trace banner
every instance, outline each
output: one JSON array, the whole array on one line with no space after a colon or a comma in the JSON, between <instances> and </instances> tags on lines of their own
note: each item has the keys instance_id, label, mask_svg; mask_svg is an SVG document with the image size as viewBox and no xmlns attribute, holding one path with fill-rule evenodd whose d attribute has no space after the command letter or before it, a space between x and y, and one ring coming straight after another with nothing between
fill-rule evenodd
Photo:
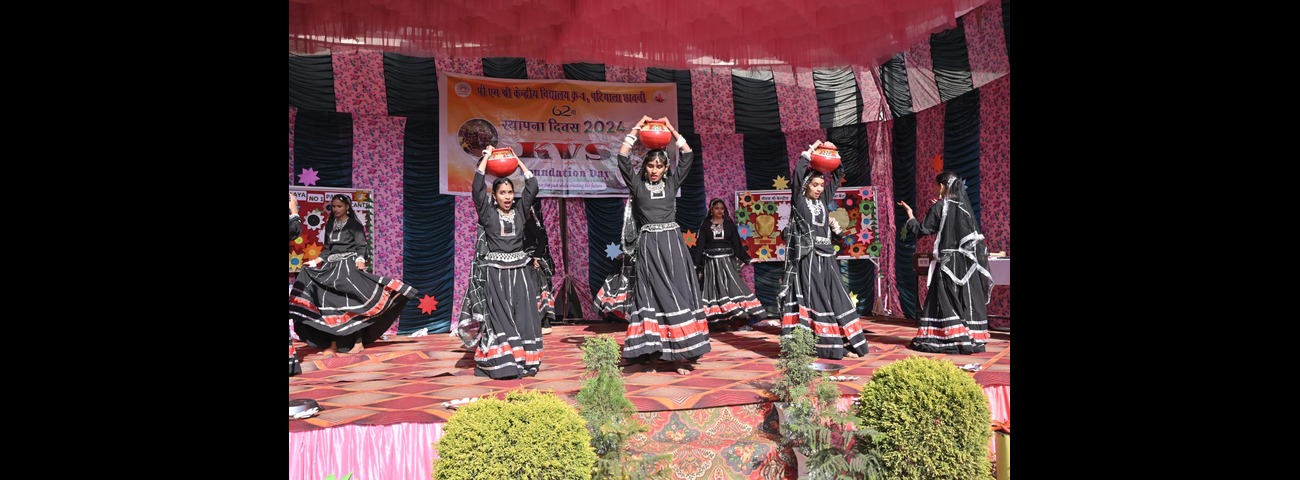
<instances>
[{"instance_id":1,"label":"banner","mask_svg":"<svg viewBox=\"0 0 1300 480\"><path fill-rule=\"evenodd\" d=\"M374 206L370 189L356 189L303 186L293 186L288 190L296 196L302 225L300 236L289 241L289 272L297 272L303 263L319 257L325 246L325 222L332 221L332 213L325 207L335 195L341 194L350 199L352 208L356 213L364 227L368 238L366 251L363 256L366 260L366 270L373 272L374 258L374 231L372 217Z\"/></svg>"},{"instance_id":2,"label":"banner","mask_svg":"<svg viewBox=\"0 0 1300 480\"><path fill-rule=\"evenodd\" d=\"M762 261L785 261L785 241L781 234L788 223L791 209L791 191L787 190L736 191L736 222L742 242L748 249L750 257ZM834 239L838 259L870 259L877 262L882 248L878 233L875 202L872 187L840 187L835 194L834 209L828 212L844 230L842 236Z\"/></svg>"},{"instance_id":3,"label":"banner","mask_svg":"<svg viewBox=\"0 0 1300 480\"><path fill-rule=\"evenodd\" d=\"M629 192L619 176L616 157L623 139L644 115L656 119L665 117L677 126L677 95L675 83L612 83L569 80L513 80L440 73L438 77L441 157L440 168L441 193L456 195L469 195L475 169L485 146L510 147L538 179L541 197L626 197ZM523 190L522 175L517 173L511 177L518 193ZM639 146L631 152L634 157L645 153Z\"/></svg>"}]
</instances>

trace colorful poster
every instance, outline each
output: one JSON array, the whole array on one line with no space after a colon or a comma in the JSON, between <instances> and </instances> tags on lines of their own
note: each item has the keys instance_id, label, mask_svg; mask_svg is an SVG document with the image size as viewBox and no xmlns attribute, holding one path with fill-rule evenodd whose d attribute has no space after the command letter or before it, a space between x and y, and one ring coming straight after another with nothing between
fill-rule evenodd
<instances>
[{"instance_id":1,"label":"colorful poster","mask_svg":"<svg viewBox=\"0 0 1300 480\"><path fill-rule=\"evenodd\" d=\"M791 192L787 190L736 191L736 220L742 242L748 249L750 257L762 261L785 261L785 241L781 234L788 222L791 209ZM872 187L840 187L835 194L835 208L828 212L845 230L835 243L839 259L878 259L881 251L881 243L876 222L876 207Z\"/></svg>"},{"instance_id":2,"label":"colorful poster","mask_svg":"<svg viewBox=\"0 0 1300 480\"><path fill-rule=\"evenodd\" d=\"M629 193L618 172L616 156L623 139L644 115L656 119L665 117L677 126L677 95L675 83L614 83L565 80L513 80L450 74L439 74L439 108L441 156L440 169L441 193L456 195L469 195L474 173L484 147L492 145L498 148L510 147L538 179L541 197L626 197ZM522 191L522 174L512 175L516 192ZM638 146L631 155L637 158L646 151Z\"/></svg>"},{"instance_id":3,"label":"colorful poster","mask_svg":"<svg viewBox=\"0 0 1300 480\"><path fill-rule=\"evenodd\" d=\"M367 260L366 271L373 271L373 263L374 230L372 221L373 201L370 189L355 189L301 186L293 186L288 189L297 199L302 226L300 236L289 241L289 272L297 272L303 263L319 257L325 245L325 222L332 221L332 214L325 208L335 195L343 195L350 200L353 209L364 226L368 237L367 249L364 256Z\"/></svg>"}]
</instances>

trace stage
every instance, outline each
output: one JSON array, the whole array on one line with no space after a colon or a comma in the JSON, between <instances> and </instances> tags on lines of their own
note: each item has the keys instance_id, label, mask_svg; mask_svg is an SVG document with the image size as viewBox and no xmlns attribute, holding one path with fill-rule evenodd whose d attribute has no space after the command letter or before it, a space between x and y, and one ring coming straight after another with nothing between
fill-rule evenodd
<instances>
[{"instance_id":1,"label":"stage","mask_svg":"<svg viewBox=\"0 0 1300 480\"><path fill-rule=\"evenodd\" d=\"M304 373L289 378L289 399L313 399L321 405L320 413L307 419L289 419L290 480L314 480L353 473L353 480L428 479L443 425L454 412L442 403L466 397L498 396L519 387L553 392L573 404L584 374L580 344L586 337L608 333L621 343L626 323L582 323L556 326L545 338L543 363L537 377L499 381L473 375L473 355L455 338L442 334L420 337L395 337L366 348L363 353L326 356L300 342L296 342ZM764 327L756 330L712 333L712 351L704 356L689 376L632 365L624 369L628 397L638 409L638 419L650 426L650 431L633 439L634 452L672 453L671 478L735 478L796 479L792 455L779 449L770 388L778 373L779 328ZM881 317L863 317L871 353L861 358L830 361L846 367L837 374L859 378L838 382L844 395L855 397L876 368L915 354L949 359L958 365L974 364L981 366L972 376L989 397L994 421L1009 420L1010 333L993 331L985 353L973 355L945 355L916 352L905 348L916 331L916 321Z\"/></svg>"}]
</instances>

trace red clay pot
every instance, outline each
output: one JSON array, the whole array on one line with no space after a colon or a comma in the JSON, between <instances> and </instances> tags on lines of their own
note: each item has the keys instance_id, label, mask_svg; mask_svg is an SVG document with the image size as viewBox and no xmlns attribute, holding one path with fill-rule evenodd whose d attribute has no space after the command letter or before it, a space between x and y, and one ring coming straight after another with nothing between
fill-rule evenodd
<instances>
[{"instance_id":1,"label":"red clay pot","mask_svg":"<svg viewBox=\"0 0 1300 480\"><path fill-rule=\"evenodd\" d=\"M828 173L839 167L841 163L841 159L836 146L829 142L824 142L811 152L811 159L810 164L811 168L823 173Z\"/></svg>"},{"instance_id":2,"label":"red clay pot","mask_svg":"<svg viewBox=\"0 0 1300 480\"><path fill-rule=\"evenodd\" d=\"M672 140L673 134L668 128L665 122L657 120L649 120L644 123L642 128L638 133L639 139L641 143L650 149L663 149L667 147Z\"/></svg>"},{"instance_id":3,"label":"red clay pot","mask_svg":"<svg viewBox=\"0 0 1300 480\"><path fill-rule=\"evenodd\" d=\"M495 148L490 155L485 167L486 173L498 177L505 177L509 176L515 172L518 166L518 159L512 149L508 147L506 148Z\"/></svg>"}]
</instances>

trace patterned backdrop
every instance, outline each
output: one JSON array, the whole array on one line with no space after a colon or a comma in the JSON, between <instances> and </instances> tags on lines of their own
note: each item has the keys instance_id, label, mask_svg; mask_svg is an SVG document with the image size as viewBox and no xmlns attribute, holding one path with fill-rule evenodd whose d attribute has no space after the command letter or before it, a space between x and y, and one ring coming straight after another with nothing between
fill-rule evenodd
<instances>
[{"instance_id":1,"label":"patterned backdrop","mask_svg":"<svg viewBox=\"0 0 1300 480\"><path fill-rule=\"evenodd\" d=\"M565 198L566 209L568 244L567 242L568 253L571 263L567 265L569 280L575 284L573 290L578 296L585 319L596 319L601 317L594 309L592 293L587 282L589 275L588 268L589 262L584 260L588 258L588 234L585 199L581 198Z\"/></svg>"},{"instance_id":2,"label":"patterned backdrop","mask_svg":"<svg viewBox=\"0 0 1300 480\"><path fill-rule=\"evenodd\" d=\"M334 53L332 57L336 100L338 111L366 115L387 115L387 106L382 52L361 50Z\"/></svg>"},{"instance_id":3,"label":"patterned backdrop","mask_svg":"<svg viewBox=\"0 0 1300 480\"><path fill-rule=\"evenodd\" d=\"M910 204L917 220L923 220L932 204L931 200L937 198L937 186L934 179L942 169L942 158L944 142L944 105L940 104L935 108L928 109L917 113L916 168L916 197L915 204ZM932 252L934 243L934 235L928 235L917 239L916 244L916 252ZM919 279L918 306L924 306L927 291L925 274L921 274Z\"/></svg>"},{"instance_id":4,"label":"patterned backdrop","mask_svg":"<svg viewBox=\"0 0 1300 480\"><path fill-rule=\"evenodd\" d=\"M454 244L455 260L453 300L451 319L451 330L456 328L462 300L468 281L473 254L473 248L477 224L477 215L473 207L473 200L467 196L456 196L455 201L455 217ZM436 58L437 71L483 76L482 58Z\"/></svg>"},{"instance_id":5,"label":"patterned backdrop","mask_svg":"<svg viewBox=\"0 0 1300 480\"><path fill-rule=\"evenodd\" d=\"M702 135L707 134L728 134L735 133L734 106L732 92L732 76L730 70L725 68L698 68L691 71L692 81L692 88L691 92L694 109L695 133Z\"/></svg>"},{"instance_id":6,"label":"patterned backdrop","mask_svg":"<svg viewBox=\"0 0 1300 480\"><path fill-rule=\"evenodd\" d=\"M911 47L906 53L904 57L912 101L912 108L914 112L919 112L939 104L939 94L934 75L931 58L930 42L919 42Z\"/></svg>"},{"instance_id":7,"label":"patterned backdrop","mask_svg":"<svg viewBox=\"0 0 1300 480\"><path fill-rule=\"evenodd\" d=\"M554 273L552 277L553 294L558 295L564 279L565 266L563 253L560 249L563 244L563 232L560 226L560 205L566 199L542 198L540 202L543 219L542 223L546 230L548 240L549 252L554 263L553 268ZM562 315L562 312L557 312L557 317Z\"/></svg>"},{"instance_id":8,"label":"patterned backdrop","mask_svg":"<svg viewBox=\"0 0 1300 480\"><path fill-rule=\"evenodd\" d=\"M980 143L981 152L980 175L983 182L981 194L981 227L986 238L986 245L991 252L1004 251L1010 256L1010 137L1009 74L987 84L981 91L980 114L981 118ZM994 287L988 310L989 315L1010 316L1010 285ZM1000 327L1007 322L990 318L991 326Z\"/></svg>"},{"instance_id":9,"label":"patterned backdrop","mask_svg":"<svg viewBox=\"0 0 1300 480\"><path fill-rule=\"evenodd\" d=\"M536 59L526 59L526 67L528 78L533 79L564 79L563 65L548 64Z\"/></svg>"},{"instance_id":10,"label":"patterned backdrop","mask_svg":"<svg viewBox=\"0 0 1300 480\"><path fill-rule=\"evenodd\" d=\"M288 142L288 171L289 185L293 185L298 183L295 178L294 159L294 127L296 116L298 111L297 107L289 106L289 124L288 131L289 135Z\"/></svg>"},{"instance_id":11,"label":"patterned backdrop","mask_svg":"<svg viewBox=\"0 0 1300 480\"><path fill-rule=\"evenodd\" d=\"M971 167L978 165L981 222L990 250L1010 253L1009 176L1009 22L1000 2L990 2L961 17L957 25L895 55L899 67L887 76L885 66L854 66L850 69L819 71L782 66L760 67L746 73L725 67L704 67L683 71L655 69L652 81L676 81L681 89L679 126L689 138L700 135L698 154L703 178L683 187L682 198L722 198L734 212L734 191L746 189L746 172L772 172L773 166L756 165L744 155L747 136L784 135L787 155L779 169L789 172L798 153L814 140L826 140L829 128L865 123L865 156L879 205L893 204L894 120L915 114L915 160L915 212L922 218L935 194L932 178L944 166L945 114L951 99L973 88L980 90L977 101L979 145ZM412 271L406 262L404 192L437 192L418 175L405 163L409 118L436 124L438 71L483 76L485 58L408 58L359 48L326 55L289 57L289 182L301 185L303 169L315 167L323 180L374 190L376 197L375 272L400 278ZM476 217L470 197L457 196L424 214L454 217L454 233L449 234L452 260L445 266L452 288L428 310L405 309L397 329L404 334L432 325L431 333L444 330L459 311L471 259ZM583 199L544 199L542 209L557 269L556 286L561 286L566 270L587 319L599 318L591 306L586 209ZM896 283L893 258L898 246L888 240L883 246L880 267L885 305L873 305L874 311L899 316L923 303L924 276L913 285ZM538 79L564 79L566 66L519 58L519 74ZM645 82L649 72L644 68L587 65L610 82ZM1010 286L995 287L989 314L1010 316ZM878 210L882 238L896 239L891 207ZM344 145L351 154L351 167L330 163ZM561 205L565 211L567 237L559 231ZM928 252L933 239L922 238L916 248ZM747 283L754 285L752 266L741 271ZM686 219L699 218L704 212L682 212ZM969 65L969 72L951 72L953 66ZM568 245L568 265L563 265L562 245ZM437 162L425 151L422 162ZM331 121L332 112L348 118ZM422 172L437 165L421 164ZM891 101L902 111L892 112Z\"/></svg>"},{"instance_id":12,"label":"patterned backdrop","mask_svg":"<svg viewBox=\"0 0 1300 480\"><path fill-rule=\"evenodd\" d=\"M967 43L973 86L979 88L1008 74L1010 69L1002 22L1002 9L1001 2L991 2L964 17L965 38Z\"/></svg>"},{"instance_id":13,"label":"patterned backdrop","mask_svg":"<svg viewBox=\"0 0 1300 480\"><path fill-rule=\"evenodd\" d=\"M877 275L883 276L881 298L885 301L884 305L874 305L875 312L893 316L901 316L902 308L900 304L897 280L895 276L895 262L885 260L895 258L896 252L895 242L891 240L896 238L894 216L895 208L891 208L895 202L892 188L877 188L874 193L877 204L876 211L879 233L883 240ZM873 123L868 126L867 131L869 154L873 164L871 178L873 186L887 186L892 184L893 178L891 154L889 147L893 143L890 138L893 126L891 121Z\"/></svg>"},{"instance_id":14,"label":"patterned backdrop","mask_svg":"<svg viewBox=\"0 0 1300 480\"><path fill-rule=\"evenodd\" d=\"M854 73L859 88L862 92L863 110L860 121L864 123L878 122L892 117L880 83L878 70L854 66ZM873 155L872 158L881 158Z\"/></svg>"},{"instance_id":15,"label":"patterned backdrop","mask_svg":"<svg viewBox=\"0 0 1300 480\"><path fill-rule=\"evenodd\" d=\"M819 129L820 123L817 99L812 70L801 70L795 72L790 66L773 67L781 121L781 130L786 132Z\"/></svg>"}]
</instances>

